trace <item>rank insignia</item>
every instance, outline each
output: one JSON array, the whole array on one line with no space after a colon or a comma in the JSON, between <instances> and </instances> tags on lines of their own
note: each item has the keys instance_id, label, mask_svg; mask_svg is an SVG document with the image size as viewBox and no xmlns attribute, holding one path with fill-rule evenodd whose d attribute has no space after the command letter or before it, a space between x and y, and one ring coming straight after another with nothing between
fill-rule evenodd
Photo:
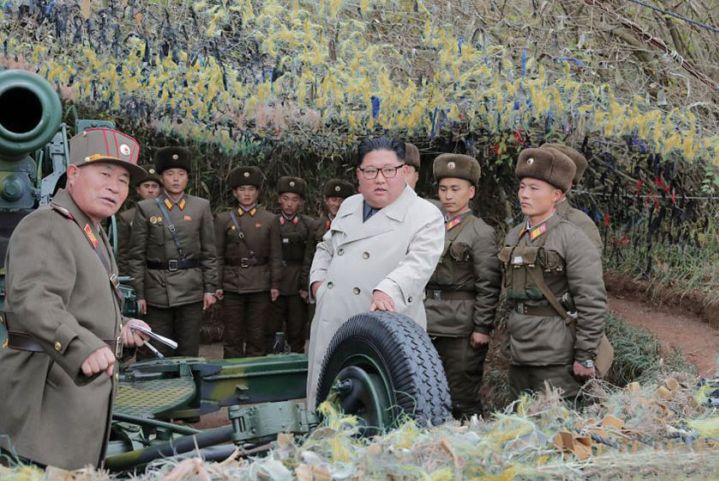
<instances>
[{"instance_id":1,"label":"rank insignia","mask_svg":"<svg viewBox=\"0 0 719 481\"><path fill-rule=\"evenodd\" d=\"M462 216L459 216L446 223L446 230L448 231L460 224L462 220Z\"/></svg>"},{"instance_id":2,"label":"rank insignia","mask_svg":"<svg viewBox=\"0 0 719 481\"><path fill-rule=\"evenodd\" d=\"M89 224L85 224L83 230L86 236L92 245L94 249L97 249L99 242L92 230L91 226Z\"/></svg>"},{"instance_id":3,"label":"rank insignia","mask_svg":"<svg viewBox=\"0 0 719 481\"><path fill-rule=\"evenodd\" d=\"M534 240L536 239L546 232L547 228L547 224L543 224L539 226L530 230L530 240Z\"/></svg>"}]
</instances>

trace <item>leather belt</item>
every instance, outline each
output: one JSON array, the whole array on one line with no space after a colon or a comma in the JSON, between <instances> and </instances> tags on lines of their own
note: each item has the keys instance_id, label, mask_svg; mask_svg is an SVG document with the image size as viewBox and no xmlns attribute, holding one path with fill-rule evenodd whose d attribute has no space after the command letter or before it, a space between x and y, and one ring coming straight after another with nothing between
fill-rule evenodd
<instances>
[{"instance_id":1,"label":"leather belt","mask_svg":"<svg viewBox=\"0 0 719 481\"><path fill-rule=\"evenodd\" d=\"M426 299L445 300L474 300L476 295L474 291L458 290L429 289L428 289L425 289Z\"/></svg>"},{"instance_id":2,"label":"leather belt","mask_svg":"<svg viewBox=\"0 0 719 481\"><path fill-rule=\"evenodd\" d=\"M175 259L171 259L166 262L152 261L147 260L146 265L149 269L155 269L166 270L172 272L179 270L183 270L192 268L196 268L200 266L199 260L195 259L187 259L181 260Z\"/></svg>"},{"instance_id":3,"label":"leather belt","mask_svg":"<svg viewBox=\"0 0 719 481\"><path fill-rule=\"evenodd\" d=\"M523 303L517 303L514 308L515 312L525 315L534 316L540 316L544 317L551 316L559 316L555 309L548 305L542 306L533 306L527 305Z\"/></svg>"},{"instance_id":4,"label":"leather belt","mask_svg":"<svg viewBox=\"0 0 719 481\"><path fill-rule=\"evenodd\" d=\"M234 261L225 261L224 264L228 266L238 266L242 268L247 268L253 266L257 266L264 265L268 263L268 257L243 257L239 259L239 262Z\"/></svg>"},{"instance_id":5,"label":"leather belt","mask_svg":"<svg viewBox=\"0 0 719 481\"><path fill-rule=\"evenodd\" d=\"M8 331L8 347L17 350L32 352L45 352L45 350L39 342L33 337L25 332L15 331ZM119 340L103 340L119 359L122 355L122 344Z\"/></svg>"}]
</instances>

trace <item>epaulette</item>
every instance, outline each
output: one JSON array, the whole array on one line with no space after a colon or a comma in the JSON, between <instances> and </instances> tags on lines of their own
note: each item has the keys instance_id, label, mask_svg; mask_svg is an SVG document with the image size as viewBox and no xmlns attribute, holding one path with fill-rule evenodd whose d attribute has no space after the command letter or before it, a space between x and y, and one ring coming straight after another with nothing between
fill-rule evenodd
<instances>
[{"instance_id":1,"label":"epaulette","mask_svg":"<svg viewBox=\"0 0 719 481\"><path fill-rule=\"evenodd\" d=\"M54 210L65 217L70 220L74 220L73 216L69 210L63 207L53 203L49 204L53 210Z\"/></svg>"}]
</instances>

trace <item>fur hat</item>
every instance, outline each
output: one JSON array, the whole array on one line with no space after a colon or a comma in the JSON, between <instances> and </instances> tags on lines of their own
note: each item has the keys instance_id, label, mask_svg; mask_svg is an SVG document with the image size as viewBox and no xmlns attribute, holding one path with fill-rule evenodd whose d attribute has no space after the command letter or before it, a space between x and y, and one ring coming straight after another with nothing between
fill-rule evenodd
<instances>
[{"instance_id":1,"label":"fur hat","mask_svg":"<svg viewBox=\"0 0 719 481\"><path fill-rule=\"evenodd\" d=\"M467 155L450 153L444 153L435 158L433 165L433 177L438 181L447 177L464 179L475 185L478 183L481 173L481 169L478 161L472 157Z\"/></svg>"},{"instance_id":2,"label":"fur hat","mask_svg":"<svg viewBox=\"0 0 719 481\"><path fill-rule=\"evenodd\" d=\"M265 177L261 170L255 166L239 166L232 170L229 175L228 182L230 189L234 189L240 186L247 185L254 186L261 190Z\"/></svg>"},{"instance_id":3,"label":"fur hat","mask_svg":"<svg viewBox=\"0 0 719 481\"><path fill-rule=\"evenodd\" d=\"M523 150L519 155L515 171L516 176L521 179L527 177L542 180L565 192L569 190L576 172L576 168L574 162L566 155L560 151L549 147L542 148L528 148Z\"/></svg>"},{"instance_id":4,"label":"fur hat","mask_svg":"<svg viewBox=\"0 0 719 481\"><path fill-rule=\"evenodd\" d=\"M339 179L331 179L326 182L323 189L323 193L324 197L340 197L344 199L354 194L355 190L352 184L346 181Z\"/></svg>"},{"instance_id":5,"label":"fur hat","mask_svg":"<svg viewBox=\"0 0 719 481\"><path fill-rule=\"evenodd\" d=\"M283 176L278 179L277 186L277 190L278 194L289 193L294 193L299 195L303 198L305 197L306 187L306 182L302 178L289 176Z\"/></svg>"},{"instance_id":6,"label":"fur hat","mask_svg":"<svg viewBox=\"0 0 719 481\"><path fill-rule=\"evenodd\" d=\"M544 148L546 147L553 148L560 151L569 157L574 163L576 167L576 173L573 180L573 185L579 185L588 166L588 162L586 158L583 154L571 147L563 144L553 143L545 143L539 147Z\"/></svg>"},{"instance_id":7,"label":"fur hat","mask_svg":"<svg viewBox=\"0 0 719 481\"><path fill-rule=\"evenodd\" d=\"M157 183L161 186L163 185L161 176L157 172L153 166L148 165L143 167L146 172L146 175L142 176L135 180L134 184L136 187L140 185L145 182L152 181Z\"/></svg>"},{"instance_id":8,"label":"fur hat","mask_svg":"<svg viewBox=\"0 0 719 481\"><path fill-rule=\"evenodd\" d=\"M419 172L421 164L420 155L418 148L414 144L410 143L405 143L405 163L408 165L413 167Z\"/></svg>"},{"instance_id":9,"label":"fur hat","mask_svg":"<svg viewBox=\"0 0 719 481\"><path fill-rule=\"evenodd\" d=\"M156 152L155 157L155 166L157 173L161 175L166 170L174 168L184 169L188 174L190 173L192 164L191 153L189 149L182 147L163 147Z\"/></svg>"}]
</instances>

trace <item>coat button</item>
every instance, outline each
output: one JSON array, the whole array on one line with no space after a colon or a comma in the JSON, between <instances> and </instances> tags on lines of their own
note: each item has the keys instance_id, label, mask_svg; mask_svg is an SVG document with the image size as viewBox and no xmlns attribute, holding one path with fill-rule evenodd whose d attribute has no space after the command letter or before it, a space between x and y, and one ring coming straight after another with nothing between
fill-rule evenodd
<instances>
[{"instance_id":1,"label":"coat button","mask_svg":"<svg viewBox=\"0 0 719 481\"><path fill-rule=\"evenodd\" d=\"M54 344L54 349L58 352L60 352L62 349L62 344L58 341L57 340Z\"/></svg>"},{"instance_id":2,"label":"coat button","mask_svg":"<svg viewBox=\"0 0 719 481\"><path fill-rule=\"evenodd\" d=\"M355 295L359 295L361 291L360 288L356 287L353 288L353 292Z\"/></svg>"},{"instance_id":3,"label":"coat button","mask_svg":"<svg viewBox=\"0 0 719 481\"><path fill-rule=\"evenodd\" d=\"M413 299L410 295L410 297L408 297L408 301L410 304L413 300Z\"/></svg>"},{"instance_id":4,"label":"coat button","mask_svg":"<svg viewBox=\"0 0 719 481\"><path fill-rule=\"evenodd\" d=\"M362 253L362 258L365 259L369 259L370 255L368 251L367 253L366 251Z\"/></svg>"},{"instance_id":5,"label":"coat button","mask_svg":"<svg viewBox=\"0 0 719 481\"><path fill-rule=\"evenodd\" d=\"M339 256L343 255L344 251L344 249L343 248L339 248L337 252L337 253Z\"/></svg>"},{"instance_id":6,"label":"coat button","mask_svg":"<svg viewBox=\"0 0 719 481\"><path fill-rule=\"evenodd\" d=\"M334 282L330 281L328 282L327 283L327 288L330 289L333 287L333 283Z\"/></svg>"}]
</instances>

